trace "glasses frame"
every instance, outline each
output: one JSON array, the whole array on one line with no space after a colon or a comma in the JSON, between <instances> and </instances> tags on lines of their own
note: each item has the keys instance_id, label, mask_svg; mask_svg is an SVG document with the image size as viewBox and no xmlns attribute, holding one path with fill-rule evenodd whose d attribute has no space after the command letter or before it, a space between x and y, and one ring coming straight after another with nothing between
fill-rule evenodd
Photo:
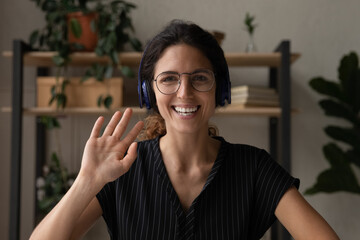
<instances>
[{"instance_id":1,"label":"glasses frame","mask_svg":"<svg viewBox=\"0 0 360 240\"><path fill-rule=\"evenodd\" d=\"M215 74L212 70L208 69L198 69L190 73L189 72L177 73L179 72L169 71L161 72L161 73L157 75L157 77L152 80L155 81L155 84L157 88L159 91L160 92L165 95L170 95L174 94L180 89L181 83L182 82L181 77L182 75L186 75L190 76L197 73L205 71L211 73L213 81L211 87L207 90L202 91L195 88L192 81L190 81L191 85L193 88L195 90L199 92L206 92L210 91L213 88L215 81L216 83ZM157 80L160 75L165 74L165 73L178 75L178 86L177 88L174 92L170 93L165 93L161 91L158 85Z\"/></svg>"}]
</instances>

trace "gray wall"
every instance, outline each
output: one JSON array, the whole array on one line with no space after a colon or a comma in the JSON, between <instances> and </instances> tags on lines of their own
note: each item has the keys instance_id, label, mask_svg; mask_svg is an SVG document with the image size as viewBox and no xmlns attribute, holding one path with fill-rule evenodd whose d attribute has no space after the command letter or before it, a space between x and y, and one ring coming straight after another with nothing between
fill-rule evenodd
<instances>
[{"instance_id":1,"label":"gray wall","mask_svg":"<svg viewBox=\"0 0 360 240\"><path fill-rule=\"evenodd\" d=\"M292 105L301 111L292 117L292 174L301 179L300 192L313 184L318 173L328 166L322 155L321 148L328 140L321 129L326 125L335 121L324 117L316 102L321 98L308 87L308 81L314 76L320 75L330 79L336 79L339 59L351 50L360 51L360 31L355 31L360 20L359 10L360 4L359 0L346 0L342 1L324 0L312 1L308 0L298 1L275 0L271 1L255 0L234 0L222 1L208 0L190 1L133 0L139 7L133 14L133 20L139 38L144 42L152 36L170 20L176 18L191 20L210 30L221 30L227 34L223 46L225 51L239 52L245 49L247 38L242 22L247 11L256 15L259 26L255 34L256 42L260 51L271 52L282 39L290 39L292 51L301 53L301 57L292 67ZM358 224L360 213L359 203L360 197L346 193L320 194L306 198L324 217L332 226L342 239L354 239L360 235ZM30 31L43 25L43 16L31 1L24 0L0 0L0 51L11 50L13 38L27 39ZM33 208L34 154L34 131L35 123L33 117L27 115L24 119L22 217L22 239L27 239L32 229ZM268 149L267 119L251 117L214 117L213 122L217 124L221 134L229 141L253 144ZM93 117L70 117L61 120L63 127L59 135L63 156L69 169L75 171L79 168L82 150L94 119ZM0 185L2 194L0 198L0 239L6 239L8 235L8 224L10 180L10 131L11 119L9 113L0 113L1 155ZM0 107L11 105L11 60L0 57ZM252 83L266 84L267 70L260 68L238 69L230 68L233 84ZM35 71L27 67L25 71L25 105L32 106L35 98ZM101 221L92 232L88 234L87 239L98 239L107 232ZM49 152L57 145L54 141L49 141Z\"/></svg>"}]
</instances>

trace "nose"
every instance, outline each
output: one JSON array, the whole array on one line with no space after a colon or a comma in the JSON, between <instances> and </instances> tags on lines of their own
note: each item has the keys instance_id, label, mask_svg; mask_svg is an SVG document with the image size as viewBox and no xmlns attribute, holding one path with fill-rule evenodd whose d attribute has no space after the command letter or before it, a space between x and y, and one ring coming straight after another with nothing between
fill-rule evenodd
<instances>
[{"instance_id":1,"label":"nose","mask_svg":"<svg viewBox=\"0 0 360 240\"><path fill-rule=\"evenodd\" d=\"M180 79L181 83L179 88L177 92L177 95L178 97L183 99L191 97L193 94L194 89L193 88L192 86L189 77L191 76L186 75L182 75Z\"/></svg>"}]
</instances>

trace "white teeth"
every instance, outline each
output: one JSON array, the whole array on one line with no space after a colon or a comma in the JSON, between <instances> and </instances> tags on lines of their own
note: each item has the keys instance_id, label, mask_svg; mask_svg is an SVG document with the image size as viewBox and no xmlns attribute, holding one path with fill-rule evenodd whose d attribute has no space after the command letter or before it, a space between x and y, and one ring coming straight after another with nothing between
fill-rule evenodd
<instances>
[{"instance_id":1,"label":"white teeth","mask_svg":"<svg viewBox=\"0 0 360 240\"><path fill-rule=\"evenodd\" d=\"M174 109L178 112L187 113L191 112L189 113L197 111L197 107L189 108L174 107L176 108Z\"/></svg>"},{"instance_id":2,"label":"white teeth","mask_svg":"<svg viewBox=\"0 0 360 240\"><path fill-rule=\"evenodd\" d=\"M198 107L186 108L179 107L175 107L175 110L182 115L188 116L189 115L197 111L198 109Z\"/></svg>"}]
</instances>

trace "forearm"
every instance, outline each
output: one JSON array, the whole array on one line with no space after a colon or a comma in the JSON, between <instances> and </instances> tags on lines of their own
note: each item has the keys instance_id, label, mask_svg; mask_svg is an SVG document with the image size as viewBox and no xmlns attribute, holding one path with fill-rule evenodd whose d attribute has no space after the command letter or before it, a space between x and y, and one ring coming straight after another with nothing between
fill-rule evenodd
<instances>
[{"instance_id":1,"label":"forearm","mask_svg":"<svg viewBox=\"0 0 360 240\"><path fill-rule=\"evenodd\" d=\"M338 240L339 238L335 232L320 214L314 209L311 206L301 195L296 189L297 188L292 187L286 192L280 201L275 212L275 214L280 221L290 233L294 239L314 239Z\"/></svg>"},{"instance_id":2,"label":"forearm","mask_svg":"<svg viewBox=\"0 0 360 240\"><path fill-rule=\"evenodd\" d=\"M100 186L97 186L93 181L94 179L79 176L75 181L73 185L58 204L54 208L41 222L36 228L29 239L54 239L52 240L61 239L69 239L76 225L77 221L85 209L96 195L99 190Z\"/></svg>"}]
</instances>

